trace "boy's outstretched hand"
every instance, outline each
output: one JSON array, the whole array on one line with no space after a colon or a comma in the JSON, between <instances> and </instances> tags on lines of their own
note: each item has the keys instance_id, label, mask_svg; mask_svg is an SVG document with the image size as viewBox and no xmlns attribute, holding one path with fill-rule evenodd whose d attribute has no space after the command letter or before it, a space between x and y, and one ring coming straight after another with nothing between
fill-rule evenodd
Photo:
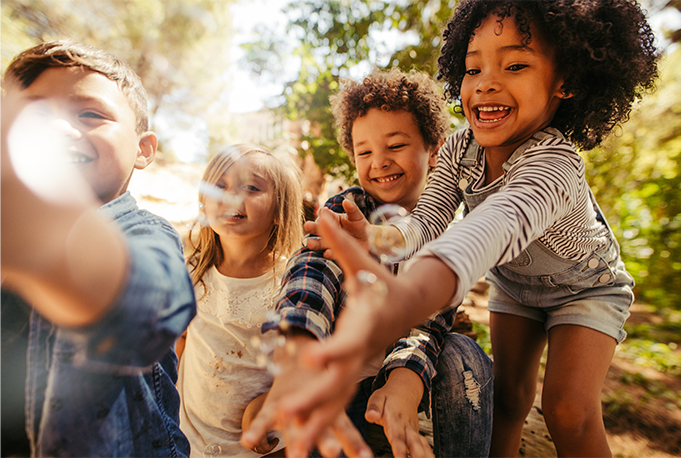
<instances>
[{"instance_id":1,"label":"boy's outstretched hand","mask_svg":"<svg viewBox=\"0 0 681 458\"><path fill-rule=\"evenodd\" d=\"M320 217L326 215L331 217L367 251L370 249L367 230L370 225L362 212L356 204L350 199L346 198L342 204L346 214L336 213L326 208L320 209ZM309 221L305 223L304 227L307 232L318 238L309 238L307 244L308 248L317 251L324 250L324 257L328 259L336 259L333 250L320 234L319 227L319 218L316 222Z\"/></svg>"},{"instance_id":2,"label":"boy's outstretched hand","mask_svg":"<svg viewBox=\"0 0 681 458\"><path fill-rule=\"evenodd\" d=\"M406 458L408 452L411 457L434 457L430 444L419 432L418 408L423 394L423 383L419 375L407 368L400 367L392 370L385 385L373 393L369 399L365 416L367 421L383 426L384 432L390 444L395 458Z\"/></svg>"}]
</instances>

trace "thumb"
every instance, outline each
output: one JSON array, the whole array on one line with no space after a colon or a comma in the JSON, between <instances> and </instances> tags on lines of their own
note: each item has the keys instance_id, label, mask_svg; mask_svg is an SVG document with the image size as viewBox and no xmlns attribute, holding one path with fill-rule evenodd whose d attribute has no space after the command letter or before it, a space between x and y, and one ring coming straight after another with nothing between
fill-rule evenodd
<instances>
[{"instance_id":1,"label":"thumb","mask_svg":"<svg viewBox=\"0 0 681 458\"><path fill-rule=\"evenodd\" d=\"M343 199L342 205L345 211L347 216L350 221L360 221L366 218L358 206L354 201L347 199Z\"/></svg>"},{"instance_id":2,"label":"thumb","mask_svg":"<svg viewBox=\"0 0 681 458\"><path fill-rule=\"evenodd\" d=\"M377 424L382 418L386 400L386 397L379 392L375 392L369 399L367 404L367 408L365 414L365 418L368 422Z\"/></svg>"}]
</instances>

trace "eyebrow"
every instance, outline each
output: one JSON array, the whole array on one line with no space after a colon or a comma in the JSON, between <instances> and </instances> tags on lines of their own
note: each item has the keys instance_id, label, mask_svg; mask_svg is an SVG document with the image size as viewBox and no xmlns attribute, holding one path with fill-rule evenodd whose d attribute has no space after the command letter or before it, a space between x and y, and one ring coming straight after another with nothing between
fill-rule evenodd
<instances>
[{"instance_id":1,"label":"eyebrow","mask_svg":"<svg viewBox=\"0 0 681 458\"><path fill-rule=\"evenodd\" d=\"M524 52L532 54L536 54L536 51L532 47L525 45L510 45L501 47L497 50L497 54L500 54L508 52L515 51ZM465 58L472 56L478 55L480 52L476 50L472 51L466 52Z\"/></svg>"},{"instance_id":2,"label":"eyebrow","mask_svg":"<svg viewBox=\"0 0 681 458\"><path fill-rule=\"evenodd\" d=\"M395 132L390 132L385 135L386 138L391 138L400 135L402 135L408 138L412 138L406 132L398 131L393 131ZM363 145L368 142L366 140L364 141L358 142L354 147L358 147Z\"/></svg>"}]
</instances>

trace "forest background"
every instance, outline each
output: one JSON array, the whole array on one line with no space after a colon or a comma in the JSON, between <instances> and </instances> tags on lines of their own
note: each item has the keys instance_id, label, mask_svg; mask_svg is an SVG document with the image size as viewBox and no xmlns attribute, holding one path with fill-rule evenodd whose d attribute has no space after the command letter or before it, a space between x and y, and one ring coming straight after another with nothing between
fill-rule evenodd
<instances>
[{"instance_id":1,"label":"forest background","mask_svg":"<svg viewBox=\"0 0 681 458\"><path fill-rule=\"evenodd\" d=\"M109 50L134 67L149 94L152 129L159 133L161 162L170 163L181 160L203 164L225 145L239 141L238 115L229 110L230 97L239 92L232 70L240 67L257 86L281 88L264 101L264 109L277 119L296 121L304 126L295 142L286 143L302 159L312 159L324 174L352 185L356 180L354 169L338 143L328 100L345 78L358 79L375 67L417 68L435 76L442 31L456 4L456 0L329 0L255 1L260 9L252 9L254 16L276 14L275 26L249 18L248 41L240 43L240 57L229 52L243 24L233 22L234 10L250 0L1 0L1 62L3 72L15 54L44 40L69 38ZM587 180L621 244L623 259L636 281L636 296L651 318L626 325L630 337L619 351L636 364L681 381L681 114L681 0L643 0L643 5L657 25L658 46L663 54L656 91L645 96L632 112L629 121L618 127L601 147L581 153L587 166ZM681 393L636 371L628 380L678 416L681 408ZM638 396L614 393L604 404L614 415L636 414L647 401ZM463 117L452 108L452 128L462 125ZM265 138L260 142L273 148L281 144L282 138ZM188 159L183 153L189 139L197 153ZM486 330L478 329L484 344ZM674 17L676 21L664 22L663 17ZM680 438L674 450L681 452Z\"/></svg>"}]
</instances>

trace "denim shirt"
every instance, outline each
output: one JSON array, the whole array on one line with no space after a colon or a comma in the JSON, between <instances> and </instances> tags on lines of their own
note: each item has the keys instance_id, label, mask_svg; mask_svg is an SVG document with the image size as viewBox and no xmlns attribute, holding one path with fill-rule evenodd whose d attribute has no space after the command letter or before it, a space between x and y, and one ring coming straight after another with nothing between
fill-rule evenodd
<instances>
[{"instance_id":1,"label":"denim shirt","mask_svg":"<svg viewBox=\"0 0 681 458\"><path fill-rule=\"evenodd\" d=\"M113 219L122 229L128 248L129 267L126 282L117 300L103 318L96 323L77 329L58 328L33 310L30 323L27 379L26 426L33 456L108 457L180 457L189 455L189 443L179 428L179 396L175 386L177 378L177 358L173 345L197 312L192 284L185 266L178 234L166 220L138 208L135 200L128 192L99 208L101 213Z\"/></svg>"}]
</instances>

